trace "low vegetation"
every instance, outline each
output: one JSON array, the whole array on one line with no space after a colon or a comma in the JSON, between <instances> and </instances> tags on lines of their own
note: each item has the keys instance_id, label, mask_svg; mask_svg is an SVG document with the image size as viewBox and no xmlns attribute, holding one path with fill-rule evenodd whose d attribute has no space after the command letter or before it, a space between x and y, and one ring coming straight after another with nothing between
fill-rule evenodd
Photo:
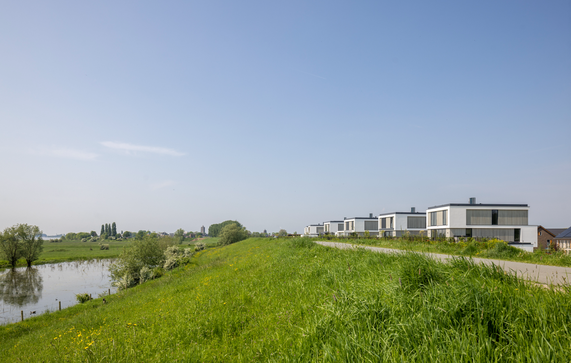
<instances>
[{"instance_id":1,"label":"low vegetation","mask_svg":"<svg viewBox=\"0 0 571 363\"><path fill-rule=\"evenodd\" d=\"M425 237L381 238L343 238L328 236L324 236L313 239L316 240L331 241L387 248L401 249L411 251L436 253L440 253L454 255L507 260L537 264L571 267L571 255L565 253L560 251L547 250L541 251L527 252L515 247L508 245L506 242L494 239L480 241L473 239L469 239L457 242L447 239L431 240Z\"/></svg>"},{"instance_id":2,"label":"low vegetation","mask_svg":"<svg viewBox=\"0 0 571 363\"><path fill-rule=\"evenodd\" d=\"M438 262L418 254L382 254L361 250L340 250L316 245L309 239L250 239L222 247L210 248L196 253L187 265L176 268L160 278L107 297L107 304L95 299L58 312L43 315L0 328L0 355L4 361L87 362L110 361L114 362L231 361L284 362L333 361L376 362L406 362L571 361L571 335L568 330L571 324L569 286L546 288L522 281L496 267L476 265L464 256L447 263Z\"/></svg>"}]
</instances>

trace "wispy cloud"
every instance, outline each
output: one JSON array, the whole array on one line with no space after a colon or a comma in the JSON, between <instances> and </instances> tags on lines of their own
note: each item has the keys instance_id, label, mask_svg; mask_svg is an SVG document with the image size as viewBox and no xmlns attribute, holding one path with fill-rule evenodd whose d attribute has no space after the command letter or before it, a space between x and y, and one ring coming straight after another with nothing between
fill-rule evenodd
<instances>
[{"instance_id":1,"label":"wispy cloud","mask_svg":"<svg viewBox=\"0 0 571 363\"><path fill-rule=\"evenodd\" d=\"M176 182L171 180L166 180L160 182L151 184L151 188L152 190L156 190L172 186L176 184Z\"/></svg>"},{"instance_id":2,"label":"wispy cloud","mask_svg":"<svg viewBox=\"0 0 571 363\"><path fill-rule=\"evenodd\" d=\"M95 160L98 156L98 154L84 151L66 148L59 148L44 148L37 150L33 150L32 153L38 155L43 155L62 158L77 160L86 161L90 161Z\"/></svg>"},{"instance_id":3,"label":"wispy cloud","mask_svg":"<svg viewBox=\"0 0 571 363\"><path fill-rule=\"evenodd\" d=\"M112 149L123 151L127 153L134 153L138 152L153 153L162 155L177 156L182 156L186 153L179 152L173 149L151 146L135 145L127 143L122 143L107 141L105 141L100 143L106 147Z\"/></svg>"}]
</instances>

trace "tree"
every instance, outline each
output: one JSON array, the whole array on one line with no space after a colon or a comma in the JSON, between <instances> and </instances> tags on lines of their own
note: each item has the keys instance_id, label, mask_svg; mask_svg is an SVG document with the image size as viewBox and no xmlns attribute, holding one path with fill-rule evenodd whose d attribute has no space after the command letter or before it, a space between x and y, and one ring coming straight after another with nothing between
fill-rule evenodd
<instances>
[{"instance_id":1,"label":"tree","mask_svg":"<svg viewBox=\"0 0 571 363\"><path fill-rule=\"evenodd\" d=\"M9 227L4 230L4 232L0 234L0 250L2 254L8 261L13 269L16 265L17 261L21 256L22 251L22 247L18 240L16 236L16 227Z\"/></svg>"},{"instance_id":2,"label":"tree","mask_svg":"<svg viewBox=\"0 0 571 363\"><path fill-rule=\"evenodd\" d=\"M128 238L131 237L131 232L127 231L125 231L124 233L123 231L123 236L124 238Z\"/></svg>"},{"instance_id":3,"label":"tree","mask_svg":"<svg viewBox=\"0 0 571 363\"><path fill-rule=\"evenodd\" d=\"M184 237L185 231L181 228L177 230L174 235L176 241L180 244L184 241Z\"/></svg>"},{"instance_id":4,"label":"tree","mask_svg":"<svg viewBox=\"0 0 571 363\"><path fill-rule=\"evenodd\" d=\"M278 237L286 237L288 234L286 230L284 229L280 229L280 231L278 233Z\"/></svg>"},{"instance_id":5,"label":"tree","mask_svg":"<svg viewBox=\"0 0 571 363\"><path fill-rule=\"evenodd\" d=\"M239 227L244 227L237 221L228 220L218 224L214 224L210 226L209 225L208 234L211 237L218 237L224 227L230 224L235 224Z\"/></svg>"},{"instance_id":6,"label":"tree","mask_svg":"<svg viewBox=\"0 0 571 363\"><path fill-rule=\"evenodd\" d=\"M97 233L95 231L91 231L90 233L92 237L97 237Z\"/></svg>"},{"instance_id":7,"label":"tree","mask_svg":"<svg viewBox=\"0 0 571 363\"><path fill-rule=\"evenodd\" d=\"M228 245L248 238L248 231L243 227L239 226L235 223L232 223L225 226L220 233L220 245Z\"/></svg>"},{"instance_id":8,"label":"tree","mask_svg":"<svg viewBox=\"0 0 571 363\"><path fill-rule=\"evenodd\" d=\"M105 232L105 228L103 224L102 223L100 235L101 237Z\"/></svg>"},{"instance_id":9,"label":"tree","mask_svg":"<svg viewBox=\"0 0 571 363\"><path fill-rule=\"evenodd\" d=\"M33 226L26 224L17 224L16 234L17 238L22 246L22 256L26 261L27 267L31 267L33 261L37 260L43 250L43 239L41 238L42 232L37 226L33 225Z\"/></svg>"},{"instance_id":10,"label":"tree","mask_svg":"<svg viewBox=\"0 0 571 363\"><path fill-rule=\"evenodd\" d=\"M146 234L146 232L142 230L139 230L136 234L135 239L138 240L142 240Z\"/></svg>"},{"instance_id":11,"label":"tree","mask_svg":"<svg viewBox=\"0 0 571 363\"><path fill-rule=\"evenodd\" d=\"M111 235L115 237L117 235L116 224L114 221L112 224L111 231Z\"/></svg>"}]
</instances>

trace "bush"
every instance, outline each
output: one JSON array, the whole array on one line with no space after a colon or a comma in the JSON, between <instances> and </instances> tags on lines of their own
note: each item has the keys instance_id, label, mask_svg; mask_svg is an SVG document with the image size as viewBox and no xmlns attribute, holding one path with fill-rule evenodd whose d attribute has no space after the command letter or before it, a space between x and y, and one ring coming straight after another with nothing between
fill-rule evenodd
<instances>
[{"instance_id":1,"label":"bush","mask_svg":"<svg viewBox=\"0 0 571 363\"><path fill-rule=\"evenodd\" d=\"M89 301L90 299L90 298L89 294L85 293L81 293L83 294L76 294L76 299L79 303L83 303Z\"/></svg>"},{"instance_id":2,"label":"bush","mask_svg":"<svg viewBox=\"0 0 571 363\"><path fill-rule=\"evenodd\" d=\"M165 259L164 253L159 244L158 238L146 236L141 240L135 240L130 248L124 250L116 261L110 267L111 277L115 282L117 287L121 289L127 288L138 284L141 278L141 271L144 266L150 269L157 267L163 266Z\"/></svg>"},{"instance_id":3,"label":"bush","mask_svg":"<svg viewBox=\"0 0 571 363\"><path fill-rule=\"evenodd\" d=\"M248 238L248 233L243 226L242 228L236 224L229 224L224 227L220 233L220 238L219 245L228 245Z\"/></svg>"},{"instance_id":4,"label":"bush","mask_svg":"<svg viewBox=\"0 0 571 363\"><path fill-rule=\"evenodd\" d=\"M109 244L100 244L100 250L109 250L109 246L110 248Z\"/></svg>"},{"instance_id":5,"label":"bush","mask_svg":"<svg viewBox=\"0 0 571 363\"><path fill-rule=\"evenodd\" d=\"M204 250L205 246L205 244L200 242L199 242L197 243L196 243L194 247L195 251L199 251Z\"/></svg>"}]
</instances>

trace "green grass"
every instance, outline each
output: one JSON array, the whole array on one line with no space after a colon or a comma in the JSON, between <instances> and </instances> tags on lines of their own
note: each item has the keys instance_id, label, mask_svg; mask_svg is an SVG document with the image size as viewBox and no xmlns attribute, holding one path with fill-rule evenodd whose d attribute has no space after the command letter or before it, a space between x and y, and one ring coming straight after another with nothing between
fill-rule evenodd
<instances>
[{"instance_id":1,"label":"green grass","mask_svg":"<svg viewBox=\"0 0 571 363\"><path fill-rule=\"evenodd\" d=\"M320 237L313 240L330 241L387 248L401 249L409 251L435 253L482 258L487 258L546 265L571 267L571 255L560 252L535 251L534 253L524 251L513 247L503 250L497 248L485 249L485 243L474 242L472 243L460 242L424 241L410 241L405 239L365 238L326 238Z\"/></svg>"},{"instance_id":2,"label":"green grass","mask_svg":"<svg viewBox=\"0 0 571 363\"><path fill-rule=\"evenodd\" d=\"M313 361L336 362L408 362L571 361L571 303L569 287L548 288L531 285L493 267L477 266L463 258L447 263L437 262L419 254L382 254L361 250L340 250L316 245L308 239L250 239L228 246L209 249L196 254L191 264L168 273L161 278L108 297L105 305L100 299L0 328L0 362L11 362L97 362L242 362L304 362Z\"/></svg>"},{"instance_id":3,"label":"green grass","mask_svg":"<svg viewBox=\"0 0 571 363\"><path fill-rule=\"evenodd\" d=\"M100 243L111 245L109 250L101 250L98 242L65 241L56 243L44 242L44 249L38 260L33 263L34 265L79 260L85 260L117 257L121 252L124 246L130 245L131 241L122 241L104 240ZM0 268L11 267L6 260L0 260ZM18 266L26 266L26 262L22 259L18 261Z\"/></svg>"}]
</instances>

